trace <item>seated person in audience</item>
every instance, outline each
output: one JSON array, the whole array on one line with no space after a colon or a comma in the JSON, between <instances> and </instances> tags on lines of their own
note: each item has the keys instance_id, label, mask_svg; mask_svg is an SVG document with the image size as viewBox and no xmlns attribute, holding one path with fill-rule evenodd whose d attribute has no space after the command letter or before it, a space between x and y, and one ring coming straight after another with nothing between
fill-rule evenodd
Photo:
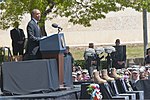
<instances>
[{"instance_id":1,"label":"seated person in audience","mask_svg":"<svg viewBox=\"0 0 150 100\"><path fill-rule=\"evenodd\" d=\"M77 73L76 72L72 72L72 78L73 82L77 82Z\"/></svg>"},{"instance_id":2,"label":"seated person in audience","mask_svg":"<svg viewBox=\"0 0 150 100\"><path fill-rule=\"evenodd\" d=\"M139 75L140 80L144 80L148 79L147 73L146 72L146 68L143 66L141 66L139 70L140 72L140 77Z\"/></svg>"},{"instance_id":3,"label":"seated person in audience","mask_svg":"<svg viewBox=\"0 0 150 100\"><path fill-rule=\"evenodd\" d=\"M73 65L72 70L72 72L76 72L81 71L82 73L82 69L81 66L79 66Z\"/></svg>"},{"instance_id":4,"label":"seated person in audience","mask_svg":"<svg viewBox=\"0 0 150 100\"><path fill-rule=\"evenodd\" d=\"M87 81L90 80L90 77L87 70L85 68L82 72L82 75L83 81Z\"/></svg>"},{"instance_id":5,"label":"seated person in audience","mask_svg":"<svg viewBox=\"0 0 150 100\"><path fill-rule=\"evenodd\" d=\"M144 60L145 65L150 65L150 48L148 48L146 54L146 56Z\"/></svg>"},{"instance_id":6,"label":"seated person in audience","mask_svg":"<svg viewBox=\"0 0 150 100\"><path fill-rule=\"evenodd\" d=\"M132 77L130 81L131 87L132 85L133 90L136 90L135 85L135 84L139 79L140 73L139 75L139 70L137 69L133 69L132 73Z\"/></svg>"},{"instance_id":7,"label":"seated person in audience","mask_svg":"<svg viewBox=\"0 0 150 100\"><path fill-rule=\"evenodd\" d=\"M83 72L79 71L77 73L77 79L78 83L79 81L83 81L82 74L82 73Z\"/></svg>"},{"instance_id":8,"label":"seated person in audience","mask_svg":"<svg viewBox=\"0 0 150 100\"><path fill-rule=\"evenodd\" d=\"M140 77L139 75L140 80L146 80L147 78L145 74L145 72L140 72Z\"/></svg>"},{"instance_id":9,"label":"seated person in audience","mask_svg":"<svg viewBox=\"0 0 150 100\"><path fill-rule=\"evenodd\" d=\"M127 79L131 79L131 72L130 71L126 69L124 72L124 78Z\"/></svg>"},{"instance_id":10,"label":"seated person in audience","mask_svg":"<svg viewBox=\"0 0 150 100\"><path fill-rule=\"evenodd\" d=\"M150 68L149 67L145 67L145 72L146 78L147 76L149 80L150 78L149 79L150 76Z\"/></svg>"},{"instance_id":11,"label":"seated person in audience","mask_svg":"<svg viewBox=\"0 0 150 100\"><path fill-rule=\"evenodd\" d=\"M77 71L81 71L82 73L82 69L81 66L77 66Z\"/></svg>"},{"instance_id":12,"label":"seated person in audience","mask_svg":"<svg viewBox=\"0 0 150 100\"><path fill-rule=\"evenodd\" d=\"M77 71L77 67L75 66L72 67L72 72L76 72Z\"/></svg>"}]
</instances>

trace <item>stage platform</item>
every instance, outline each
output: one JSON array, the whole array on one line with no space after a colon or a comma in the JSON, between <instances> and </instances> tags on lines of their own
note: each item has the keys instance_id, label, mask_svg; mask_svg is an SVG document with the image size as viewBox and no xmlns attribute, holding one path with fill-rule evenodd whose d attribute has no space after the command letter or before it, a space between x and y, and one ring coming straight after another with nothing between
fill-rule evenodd
<instances>
[{"instance_id":1,"label":"stage platform","mask_svg":"<svg viewBox=\"0 0 150 100\"><path fill-rule=\"evenodd\" d=\"M63 100L61 99L72 100L70 99L75 100L80 98L81 85L74 85L74 87L70 89L56 91L47 93L40 93L34 94L20 95L6 96L0 96L0 100L17 100L15 99L19 100L23 99L22 100L30 99L35 100L33 99L37 100L39 99L39 100L43 99L41 100L46 100L44 99L49 100L53 99L58 100Z\"/></svg>"}]
</instances>

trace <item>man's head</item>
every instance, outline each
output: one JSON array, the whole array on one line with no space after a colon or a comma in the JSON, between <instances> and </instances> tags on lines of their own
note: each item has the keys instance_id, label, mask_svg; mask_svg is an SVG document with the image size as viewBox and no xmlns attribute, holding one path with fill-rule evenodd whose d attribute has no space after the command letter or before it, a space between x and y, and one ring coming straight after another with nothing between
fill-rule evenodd
<instances>
[{"instance_id":1,"label":"man's head","mask_svg":"<svg viewBox=\"0 0 150 100\"><path fill-rule=\"evenodd\" d=\"M138 80L139 78L139 70L137 69L133 69L132 72L132 79L134 80Z\"/></svg>"},{"instance_id":2,"label":"man's head","mask_svg":"<svg viewBox=\"0 0 150 100\"><path fill-rule=\"evenodd\" d=\"M94 48L94 43L89 43L89 48Z\"/></svg>"},{"instance_id":3,"label":"man's head","mask_svg":"<svg viewBox=\"0 0 150 100\"><path fill-rule=\"evenodd\" d=\"M37 9L33 9L31 13L31 17L37 20L38 22L40 20L41 16L41 12Z\"/></svg>"},{"instance_id":4,"label":"man's head","mask_svg":"<svg viewBox=\"0 0 150 100\"><path fill-rule=\"evenodd\" d=\"M66 46L66 48L65 53L68 54L69 52L70 47L68 46Z\"/></svg>"},{"instance_id":5,"label":"man's head","mask_svg":"<svg viewBox=\"0 0 150 100\"><path fill-rule=\"evenodd\" d=\"M117 46L120 45L120 39L116 39L115 43Z\"/></svg>"},{"instance_id":6,"label":"man's head","mask_svg":"<svg viewBox=\"0 0 150 100\"><path fill-rule=\"evenodd\" d=\"M146 54L150 56L150 48L148 48L146 52Z\"/></svg>"},{"instance_id":7,"label":"man's head","mask_svg":"<svg viewBox=\"0 0 150 100\"><path fill-rule=\"evenodd\" d=\"M16 21L13 25L13 27L18 28L20 24L18 24L20 23Z\"/></svg>"}]
</instances>

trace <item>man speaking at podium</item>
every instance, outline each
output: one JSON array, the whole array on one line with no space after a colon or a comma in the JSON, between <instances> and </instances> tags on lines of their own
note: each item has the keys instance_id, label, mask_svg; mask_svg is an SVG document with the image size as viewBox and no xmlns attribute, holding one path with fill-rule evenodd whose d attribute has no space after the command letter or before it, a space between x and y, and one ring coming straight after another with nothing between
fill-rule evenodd
<instances>
[{"instance_id":1,"label":"man speaking at podium","mask_svg":"<svg viewBox=\"0 0 150 100\"><path fill-rule=\"evenodd\" d=\"M41 16L41 12L37 9L33 9L31 13L31 19L28 24L27 27L27 37L28 35L27 50L26 49L27 58L25 59L30 60L39 59L41 58L41 54L39 50L39 41L41 38L42 37L40 28L38 24L39 19L40 21Z\"/></svg>"}]
</instances>

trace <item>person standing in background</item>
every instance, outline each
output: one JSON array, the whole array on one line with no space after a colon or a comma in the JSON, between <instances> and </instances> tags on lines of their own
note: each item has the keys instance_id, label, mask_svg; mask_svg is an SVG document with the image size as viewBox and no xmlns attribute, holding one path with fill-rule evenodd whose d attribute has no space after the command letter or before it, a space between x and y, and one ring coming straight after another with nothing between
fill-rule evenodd
<instances>
[{"instance_id":1,"label":"person standing in background","mask_svg":"<svg viewBox=\"0 0 150 100\"><path fill-rule=\"evenodd\" d=\"M116 50L116 52L114 52L111 54L112 60L112 67L117 68L115 69L120 69L125 68L126 62L126 45L120 45L120 39L116 39L115 44L115 46L114 46Z\"/></svg>"},{"instance_id":2,"label":"person standing in background","mask_svg":"<svg viewBox=\"0 0 150 100\"><path fill-rule=\"evenodd\" d=\"M65 49L64 55L65 57L70 56L71 58L72 68L74 64L74 59L72 53L70 51L70 47L68 46L66 46L66 51Z\"/></svg>"},{"instance_id":3,"label":"person standing in background","mask_svg":"<svg viewBox=\"0 0 150 100\"><path fill-rule=\"evenodd\" d=\"M14 56L23 55L24 51L24 45L25 39L25 35L23 30L19 28L19 22L15 22L14 25L14 29L10 30L10 34L12 41L12 48L13 54Z\"/></svg>"},{"instance_id":4,"label":"person standing in background","mask_svg":"<svg viewBox=\"0 0 150 100\"><path fill-rule=\"evenodd\" d=\"M31 13L31 19L28 24L27 27L27 35L28 37L27 48L26 52L27 56L27 60L41 59L41 54L39 50L39 41L41 40L42 34L41 36L41 31L39 26L38 23L41 17L41 13L40 10L36 9L33 9Z\"/></svg>"}]
</instances>

